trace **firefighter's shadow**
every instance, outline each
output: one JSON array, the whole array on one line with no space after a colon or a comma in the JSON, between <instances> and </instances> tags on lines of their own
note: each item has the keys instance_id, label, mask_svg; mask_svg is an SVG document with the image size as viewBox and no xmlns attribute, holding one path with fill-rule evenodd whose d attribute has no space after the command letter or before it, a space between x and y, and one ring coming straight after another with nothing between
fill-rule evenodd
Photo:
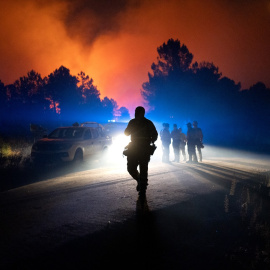
<instances>
[{"instance_id":1,"label":"firefighter's shadow","mask_svg":"<svg viewBox=\"0 0 270 270\"><path fill-rule=\"evenodd\" d=\"M141 216L149 214L149 208L147 200L146 195L144 196L138 196L138 198L136 204L136 212L137 216Z\"/></svg>"}]
</instances>

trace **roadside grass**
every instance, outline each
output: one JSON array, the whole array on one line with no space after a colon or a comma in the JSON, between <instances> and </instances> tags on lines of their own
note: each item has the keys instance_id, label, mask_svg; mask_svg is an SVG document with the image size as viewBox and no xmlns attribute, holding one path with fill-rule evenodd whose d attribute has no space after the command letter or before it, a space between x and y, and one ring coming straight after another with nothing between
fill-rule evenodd
<instances>
[{"instance_id":1,"label":"roadside grass","mask_svg":"<svg viewBox=\"0 0 270 270\"><path fill-rule=\"evenodd\" d=\"M33 141L28 138L24 137L14 137L12 138L0 137L0 191L4 191L21 186L27 184L31 183L37 178L30 158Z\"/></svg>"},{"instance_id":2,"label":"roadside grass","mask_svg":"<svg viewBox=\"0 0 270 270\"><path fill-rule=\"evenodd\" d=\"M17 169L29 163L30 163L30 158L32 142L24 138L1 138L0 136L0 168L3 169Z\"/></svg>"}]
</instances>

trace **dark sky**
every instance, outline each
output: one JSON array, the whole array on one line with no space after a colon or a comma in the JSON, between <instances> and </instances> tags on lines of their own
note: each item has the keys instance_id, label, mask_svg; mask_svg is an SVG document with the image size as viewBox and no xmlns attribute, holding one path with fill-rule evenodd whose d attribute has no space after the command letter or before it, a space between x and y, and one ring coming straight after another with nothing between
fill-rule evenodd
<instances>
[{"instance_id":1,"label":"dark sky","mask_svg":"<svg viewBox=\"0 0 270 270\"><path fill-rule=\"evenodd\" d=\"M142 83L148 80L147 76L152 63L156 61L157 55L157 47L171 38L178 39L193 53L195 62L208 61L218 66L223 75L233 79L236 83L241 82L242 88L248 88L260 80L270 87L270 0L238 0L234 1L224 0L146 0L142 1L134 0L127 1L121 0L106 1L102 0L15 0L15 1L0 1L0 33L1 37L0 62L0 78L5 84L12 83L32 69L46 76L57 68L63 65L70 69L73 76L82 71L94 78L94 83L101 92L101 97L107 96L116 100L120 106L125 106L131 109L141 103L140 91Z\"/></svg>"}]
</instances>

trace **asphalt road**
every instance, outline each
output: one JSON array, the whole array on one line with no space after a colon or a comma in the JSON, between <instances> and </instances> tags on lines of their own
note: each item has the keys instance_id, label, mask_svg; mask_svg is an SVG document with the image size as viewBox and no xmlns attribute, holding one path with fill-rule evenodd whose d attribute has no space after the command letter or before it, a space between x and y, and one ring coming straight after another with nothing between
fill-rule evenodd
<instances>
[{"instance_id":1,"label":"asphalt road","mask_svg":"<svg viewBox=\"0 0 270 270\"><path fill-rule=\"evenodd\" d=\"M0 269L105 269L109 268L126 269L270 269L270 239L269 212L270 208L269 193L270 181L269 158L246 153L218 151L219 156L213 154L214 149L209 148L205 153L203 163L195 164L179 163L163 164L159 152L153 156L149 166L149 185L145 201L140 199L136 191L136 182L126 173L126 158L119 157L105 164L94 161L88 161L77 167L64 166L60 168L48 166L43 173L47 177L39 177L37 182L0 192L0 220L1 224Z\"/></svg>"}]
</instances>

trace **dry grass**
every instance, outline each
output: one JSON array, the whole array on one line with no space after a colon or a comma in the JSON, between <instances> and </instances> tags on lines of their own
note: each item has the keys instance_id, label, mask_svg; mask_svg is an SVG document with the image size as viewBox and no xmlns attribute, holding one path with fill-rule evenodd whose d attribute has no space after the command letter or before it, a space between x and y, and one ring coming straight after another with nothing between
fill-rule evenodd
<instances>
[{"instance_id":1,"label":"dry grass","mask_svg":"<svg viewBox=\"0 0 270 270\"><path fill-rule=\"evenodd\" d=\"M0 168L17 168L24 164L26 162L30 160L31 149L32 143L27 140L23 138L14 138L6 139L0 138Z\"/></svg>"}]
</instances>

